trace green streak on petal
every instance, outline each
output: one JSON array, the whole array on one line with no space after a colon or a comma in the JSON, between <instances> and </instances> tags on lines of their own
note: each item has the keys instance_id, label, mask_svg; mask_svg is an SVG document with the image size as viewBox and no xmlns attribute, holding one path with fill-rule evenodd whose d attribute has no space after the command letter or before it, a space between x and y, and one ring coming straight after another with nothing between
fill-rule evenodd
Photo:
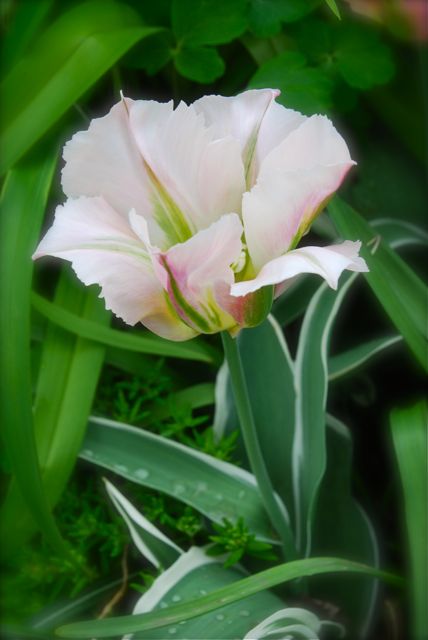
<instances>
[{"instance_id":1,"label":"green streak on petal","mask_svg":"<svg viewBox=\"0 0 428 640\"><path fill-rule=\"evenodd\" d=\"M126 242L122 243L113 241L109 241L101 240L103 241L89 243L85 243L77 245L72 245L68 247L62 247L53 253L59 253L71 251L87 250L91 251L119 253L135 257L148 263L150 263L150 259L146 251L138 247L138 245L133 246L133 245Z\"/></svg>"},{"instance_id":2,"label":"green streak on petal","mask_svg":"<svg viewBox=\"0 0 428 640\"><path fill-rule=\"evenodd\" d=\"M268 285L256 291L248 296L248 302L245 303L244 312L244 322L246 327L253 327L258 325L265 320L271 309L273 301L274 291L274 285Z\"/></svg>"},{"instance_id":3,"label":"green streak on petal","mask_svg":"<svg viewBox=\"0 0 428 640\"><path fill-rule=\"evenodd\" d=\"M148 164L145 162L145 166L154 191L152 200L154 208L154 216L157 223L164 232L171 244L183 243L194 235L194 231L190 228L189 223L183 213L174 201Z\"/></svg>"},{"instance_id":4,"label":"green streak on petal","mask_svg":"<svg viewBox=\"0 0 428 640\"><path fill-rule=\"evenodd\" d=\"M176 281L169 267L165 258L163 258L162 263L168 274L171 290L177 304L182 310L192 324L187 323L193 330L195 326L200 331L206 333L210 333L210 326L206 320L188 303L182 294Z\"/></svg>"},{"instance_id":5,"label":"green streak on petal","mask_svg":"<svg viewBox=\"0 0 428 640\"><path fill-rule=\"evenodd\" d=\"M309 229L316 217L320 214L327 204L331 198L333 194L326 197L319 205L314 211L305 212L302 217L301 222L296 234L293 238L291 242L289 247L287 248L287 252L295 249L299 243L302 237L307 233Z\"/></svg>"},{"instance_id":6,"label":"green streak on petal","mask_svg":"<svg viewBox=\"0 0 428 640\"><path fill-rule=\"evenodd\" d=\"M260 119L254 128L247 142L243 151L243 157L245 174L246 186L248 190L253 186L253 180L255 151L256 149L260 128L267 111L272 101L269 101Z\"/></svg>"}]
</instances>

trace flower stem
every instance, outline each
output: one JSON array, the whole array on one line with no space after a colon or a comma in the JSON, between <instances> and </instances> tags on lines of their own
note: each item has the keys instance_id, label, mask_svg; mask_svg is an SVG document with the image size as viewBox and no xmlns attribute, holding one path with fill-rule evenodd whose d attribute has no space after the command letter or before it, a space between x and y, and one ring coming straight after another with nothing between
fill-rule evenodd
<instances>
[{"instance_id":1,"label":"flower stem","mask_svg":"<svg viewBox=\"0 0 428 640\"><path fill-rule=\"evenodd\" d=\"M266 511L274 528L282 540L285 559L290 560L296 557L296 551L293 536L285 513L281 507L279 500L275 495L266 467L260 447L249 397L241 359L236 339L232 338L227 331L221 333L226 360L228 365L235 402L243 438L251 469L256 479Z\"/></svg>"}]
</instances>

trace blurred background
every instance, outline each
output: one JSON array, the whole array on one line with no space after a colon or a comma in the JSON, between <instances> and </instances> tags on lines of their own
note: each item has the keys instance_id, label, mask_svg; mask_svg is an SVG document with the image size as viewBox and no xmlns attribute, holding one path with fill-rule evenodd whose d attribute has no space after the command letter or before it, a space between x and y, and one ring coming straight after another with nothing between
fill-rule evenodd
<instances>
[{"instance_id":1,"label":"blurred background","mask_svg":"<svg viewBox=\"0 0 428 640\"><path fill-rule=\"evenodd\" d=\"M0 6L2 37L2 105L1 170L8 186L17 186L6 202L15 225L1 236L9 256L18 255L5 233L21 239L33 229L26 246L28 256L43 228L49 226L55 206L63 200L59 179L61 148L74 132L86 128L90 120L105 114L123 93L132 98L190 102L205 94L233 95L247 88L273 87L281 89L280 103L307 114L328 113L348 143L357 164L341 189L341 196L369 223L387 218L386 228L405 262L422 279L427 277L428 15L427 0L89 0L82 2L67 0L2 0ZM21 623L58 603L120 578L125 555L130 554L130 573L138 572L129 589L140 590L153 580L153 574L134 568L123 528L100 490L100 473L77 458L80 439L50 467L51 499L61 532L72 544L76 559L72 563L53 553L30 522L18 498L10 498L11 460L2 452L5 506L1 535L3 551L2 608L6 623ZM402 573L406 571L402 497L387 421L391 406L410 404L425 392L422 368L398 338L369 363L337 381L330 394L331 410L349 424L354 440L352 490L367 510L378 534L382 564ZM215 336L204 341L218 356L211 364L155 355L136 357L110 348L108 359L88 368L84 412L74 418L85 426L89 410L137 425L146 424L148 414L159 415L147 428L224 459L234 460L234 437L215 444L211 427L213 415L211 395L203 407L170 401L178 391L201 382L212 386L219 361L219 344ZM368 288L359 285L352 293L334 331L332 347L336 354L381 336L394 336L394 326ZM147 505L146 516L165 528L183 545L207 540L200 514L159 493L124 483L125 489ZM47 298L61 299L75 313L81 313L86 303L79 286L59 264L43 263L34 270L34 290ZM405 639L409 623L408 594L383 590L372 638ZM33 298L31 333L31 367L36 380L43 357L42 349L51 320ZM293 308L278 303L275 311L294 349L303 308ZM31 267L25 258L12 274L22 285L22 304L30 304ZM44 205L38 222L32 215L41 195L32 188L32 175L49 174ZM70 334L57 327L56 345L49 357L70 358ZM312 232L327 240L336 234L328 216L320 216ZM92 601L90 613L100 608L106 595ZM41 424L56 420L42 408ZM109 323L95 306L92 314ZM126 329L114 318L113 327ZM20 405L19 390L13 401Z\"/></svg>"}]
</instances>

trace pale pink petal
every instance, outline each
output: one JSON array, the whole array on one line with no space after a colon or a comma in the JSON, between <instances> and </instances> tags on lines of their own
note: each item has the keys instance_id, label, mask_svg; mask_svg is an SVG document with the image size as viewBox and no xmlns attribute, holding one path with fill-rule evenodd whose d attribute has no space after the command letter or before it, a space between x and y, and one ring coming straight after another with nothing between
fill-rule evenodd
<instances>
[{"instance_id":1,"label":"pale pink petal","mask_svg":"<svg viewBox=\"0 0 428 640\"><path fill-rule=\"evenodd\" d=\"M238 259L242 249L241 237L243 224L235 213L224 216L208 228L199 232L188 241L173 247L165 253L160 252L155 256L166 275L169 294L180 317L198 332L210 333L233 327L236 323L235 319L219 305L219 300L224 300L224 296L228 295L235 276L230 265Z\"/></svg>"},{"instance_id":2,"label":"pale pink petal","mask_svg":"<svg viewBox=\"0 0 428 640\"><path fill-rule=\"evenodd\" d=\"M243 204L243 216L246 240L251 258L256 270L260 269L266 262L281 255L295 246L326 202L339 186L350 167L354 164L350 157L348 148L329 120L322 116L314 116L307 119L266 156L262 162L256 184L250 192L244 195Z\"/></svg>"},{"instance_id":3,"label":"pale pink petal","mask_svg":"<svg viewBox=\"0 0 428 640\"><path fill-rule=\"evenodd\" d=\"M360 272L367 272L368 268L365 262L358 254L361 247L361 242L346 241L339 245L333 245L326 247L306 247L294 250L265 264L255 279L240 282L232 285L231 292L232 296L244 296L261 288L268 285L277 285L304 273L318 274L326 280L330 287L336 289L340 275L345 269Z\"/></svg>"},{"instance_id":4,"label":"pale pink petal","mask_svg":"<svg viewBox=\"0 0 428 640\"><path fill-rule=\"evenodd\" d=\"M64 148L63 156L66 163L62 173L62 184L64 192L68 197L91 196L101 196L117 211L126 217L131 208L135 208L138 213L144 215L151 212L150 195L147 176L142 163L139 150L129 128L127 108L123 100L113 107L106 116L92 120L88 130L76 133Z\"/></svg>"},{"instance_id":5,"label":"pale pink petal","mask_svg":"<svg viewBox=\"0 0 428 640\"><path fill-rule=\"evenodd\" d=\"M161 228L174 227L176 236L170 238L174 244L187 240L196 231L206 228L224 214L234 211L240 212L242 194L245 189L244 170L238 141L232 138L215 139L212 130L206 126L202 115L198 115L193 107L180 103L174 111L171 106L149 101L128 102L130 125L145 163L150 169L153 182L161 195L155 209L155 218ZM171 199L175 207L168 204Z\"/></svg>"},{"instance_id":6,"label":"pale pink petal","mask_svg":"<svg viewBox=\"0 0 428 640\"><path fill-rule=\"evenodd\" d=\"M187 340L196 334L181 321L172 307L162 286L155 274L148 252L138 237L130 228L126 220L101 198L83 198L68 200L64 205L57 208L54 223L40 243L33 257L37 258L49 255L70 261L77 276L86 285L99 284L101 288L101 297L105 298L106 307L131 326L140 321L157 334L172 340Z\"/></svg>"}]
</instances>

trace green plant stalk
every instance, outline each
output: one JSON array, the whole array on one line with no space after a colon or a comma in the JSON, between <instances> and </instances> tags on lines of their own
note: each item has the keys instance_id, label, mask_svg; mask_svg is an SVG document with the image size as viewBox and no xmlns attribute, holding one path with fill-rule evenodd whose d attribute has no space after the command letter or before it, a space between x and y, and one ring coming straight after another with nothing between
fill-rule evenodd
<instances>
[{"instance_id":1,"label":"green plant stalk","mask_svg":"<svg viewBox=\"0 0 428 640\"><path fill-rule=\"evenodd\" d=\"M232 387L243 438L251 469L256 479L264 505L273 526L279 535L283 544L284 555L287 560L294 560L297 555L294 541L287 521L275 496L274 492L262 454L259 444L241 359L236 340L226 332L221 332L225 355L229 370Z\"/></svg>"}]
</instances>

